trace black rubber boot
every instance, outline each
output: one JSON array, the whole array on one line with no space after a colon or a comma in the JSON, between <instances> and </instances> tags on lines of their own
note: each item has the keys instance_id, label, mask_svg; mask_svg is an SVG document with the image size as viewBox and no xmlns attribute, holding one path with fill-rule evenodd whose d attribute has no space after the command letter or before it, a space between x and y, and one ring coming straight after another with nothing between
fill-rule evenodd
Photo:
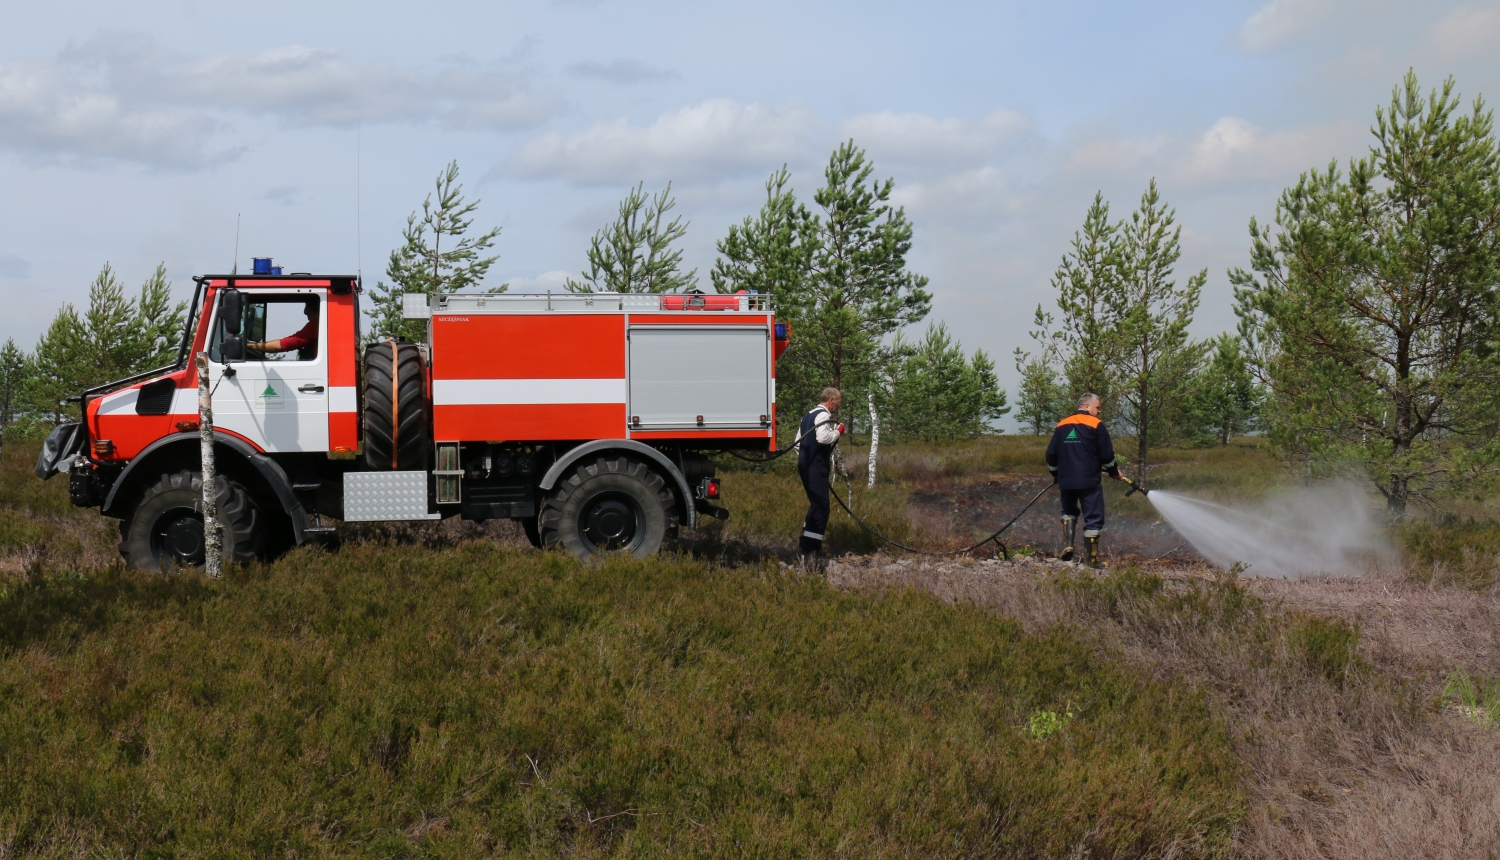
<instances>
[{"instance_id":1,"label":"black rubber boot","mask_svg":"<svg viewBox=\"0 0 1500 860\"><path fill-rule=\"evenodd\" d=\"M1105 566L1100 562L1099 550L1100 538L1097 534L1092 536L1086 536L1087 548L1087 566L1093 569L1101 569Z\"/></svg>"},{"instance_id":2,"label":"black rubber boot","mask_svg":"<svg viewBox=\"0 0 1500 860\"><path fill-rule=\"evenodd\" d=\"M1059 558L1064 561L1072 561L1075 555L1075 540L1077 519L1073 517L1063 517L1062 522L1064 547Z\"/></svg>"}]
</instances>

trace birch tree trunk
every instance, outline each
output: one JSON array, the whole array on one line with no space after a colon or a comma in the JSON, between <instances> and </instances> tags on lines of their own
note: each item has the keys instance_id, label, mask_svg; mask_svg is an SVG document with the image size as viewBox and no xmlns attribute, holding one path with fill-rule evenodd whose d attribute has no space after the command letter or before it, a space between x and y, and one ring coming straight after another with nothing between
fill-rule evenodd
<instances>
[{"instance_id":1,"label":"birch tree trunk","mask_svg":"<svg viewBox=\"0 0 1500 860\"><path fill-rule=\"evenodd\" d=\"M206 353L200 353L196 360L198 375L198 393L202 486L202 510L204 527L205 569L208 576L215 578L221 576L221 534L217 520L216 499L216 474L213 441L213 420L208 360Z\"/></svg>"},{"instance_id":2,"label":"birch tree trunk","mask_svg":"<svg viewBox=\"0 0 1500 860\"><path fill-rule=\"evenodd\" d=\"M867 466L868 466L868 479L867 488L873 488L876 480L876 472L879 438L879 428L878 417L875 406L875 400L872 391L867 392L870 423L871 440Z\"/></svg>"}]
</instances>

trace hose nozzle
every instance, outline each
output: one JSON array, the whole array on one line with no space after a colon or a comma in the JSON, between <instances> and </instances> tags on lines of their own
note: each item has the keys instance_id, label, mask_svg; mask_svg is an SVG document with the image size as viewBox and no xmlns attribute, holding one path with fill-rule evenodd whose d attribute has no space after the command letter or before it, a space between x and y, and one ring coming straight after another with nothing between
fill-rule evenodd
<instances>
[{"instance_id":1,"label":"hose nozzle","mask_svg":"<svg viewBox=\"0 0 1500 860\"><path fill-rule=\"evenodd\" d=\"M1130 488L1125 495L1127 498L1135 492L1139 492L1144 496L1148 496L1149 492L1145 487L1141 486L1131 479L1127 477L1121 477L1129 484Z\"/></svg>"}]
</instances>

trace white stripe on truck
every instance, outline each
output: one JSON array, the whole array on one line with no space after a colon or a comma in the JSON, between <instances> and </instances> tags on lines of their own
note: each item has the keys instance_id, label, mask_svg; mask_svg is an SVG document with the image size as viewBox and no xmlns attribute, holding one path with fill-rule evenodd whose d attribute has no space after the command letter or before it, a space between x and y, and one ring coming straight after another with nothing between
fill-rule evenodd
<instances>
[{"instance_id":1,"label":"white stripe on truck","mask_svg":"<svg viewBox=\"0 0 1500 860\"><path fill-rule=\"evenodd\" d=\"M623 378L595 379L569 378L565 379L506 379L434 380L434 404L443 406L460 405L517 404L533 405L599 403L626 403L628 382Z\"/></svg>"}]
</instances>

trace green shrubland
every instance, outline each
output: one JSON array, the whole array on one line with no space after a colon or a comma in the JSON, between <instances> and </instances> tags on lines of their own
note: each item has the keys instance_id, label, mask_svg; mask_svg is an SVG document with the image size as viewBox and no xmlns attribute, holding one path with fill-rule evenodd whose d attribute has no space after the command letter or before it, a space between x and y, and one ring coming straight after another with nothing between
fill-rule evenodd
<instances>
[{"instance_id":1,"label":"green shrubland","mask_svg":"<svg viewBox=\"0 0 1500 860\"><path fill-rule=\"evenodd\" d=\"M724 568L684 559L616 559L590 567L565 557L473 543L445 550L371 543L330 554L302 549L273 565L233 571L221 580L133 573L116 566L84 572L35 573L12 580L0 612L0 842L8 854L370 856L583 855L1052 856L1079 849L1101 857L1213 855L1225 849L1241 807L1238 769L1224 729L1190 688L1121 667L1061 628L1028 636L1018 625L972 606L949 606L917 591L843 592L776 568ZM1040 738L1031 717L1041 711L1076 715Z\"/></svg>"}]
</instances>

